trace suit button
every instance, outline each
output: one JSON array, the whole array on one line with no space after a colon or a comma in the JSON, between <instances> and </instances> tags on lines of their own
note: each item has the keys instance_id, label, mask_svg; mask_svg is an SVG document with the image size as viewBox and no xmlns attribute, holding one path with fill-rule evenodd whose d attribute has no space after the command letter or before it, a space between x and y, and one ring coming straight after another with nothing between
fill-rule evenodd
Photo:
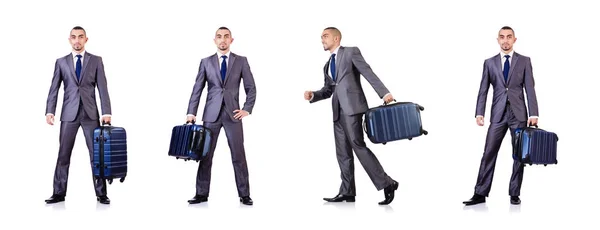
<instances>
[{"instance_id":1,"label":"suit button","mask_svg":"<svg viewBox=\"0 0 600 230\"><path fill-rule=\"evenodd\" d=\"M507 91L510 89L506 88L506 92Z\"/></svg>"}]
</instances>

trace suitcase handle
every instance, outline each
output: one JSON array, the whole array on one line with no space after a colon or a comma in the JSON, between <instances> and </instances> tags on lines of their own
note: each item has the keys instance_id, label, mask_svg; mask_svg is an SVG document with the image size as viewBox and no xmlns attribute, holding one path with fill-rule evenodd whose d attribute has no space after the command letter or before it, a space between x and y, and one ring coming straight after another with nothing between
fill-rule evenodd
<instances>
[{"instance_id":1,"label":"suitcase handle","mask_svg":"<svg viewBox=\"0 0 600 230\"><path fill-rule=\"evenodd\" d=\"M384 101L383 105L386 105L391 104ZM394 100L393 98L393 102L396 102L395 98Z\"/></svg>"},{"instance_id":2,"label":"suitcase handle","mask_svg":"<svg viewBox=\"0 0 600 230\"><path fill-rule=\"evenodd\" d=\"M188 121L185 121L187 122L183 125L186 125L190 123L195 124L195 121L190 121L192 122Z\"/></svg>"},{"instance_id":3,"label":"suitcase handle","mask_svg":"<svg viewBox=\"0 0 600 230\"><path fill-rule=\"evenodd\" d=\"M102 126L109 125L107 126L111 126L111 123L109 122L105 122L103 119L102 124Z\"/></svg>"}]
</instances>

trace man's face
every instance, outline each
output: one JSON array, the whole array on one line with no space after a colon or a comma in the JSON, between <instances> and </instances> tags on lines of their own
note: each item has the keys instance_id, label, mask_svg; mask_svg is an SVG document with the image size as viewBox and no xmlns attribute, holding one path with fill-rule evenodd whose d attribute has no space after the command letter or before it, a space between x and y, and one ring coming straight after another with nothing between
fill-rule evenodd
<instances>
[{"instance_id":1,"label":"man's face","mask_svg":"<svg viewBox=\"0 0 600 230\"><path fill-rule=\"evenodd\" d=\"M498 39L498 44L499 44L502 50L507 52L511 51L516 40L516 36L515 38L514 33L512 30L500 30L498 36L497 41Z\"/></svg>"},{"instance_id":2,"label":"man's face","mask_svg":"<svg viewBox=\"0 0 600 230\"><path fill-rule=\"evenodd\" d=\"M331 30L324 30L321 37L322 42L324 50L327 51L333 49L335 44L335 40L334 37L335 37Z\"/></svg>"},{"instance_id":3,"label":"man's face","mask_svg":"<svg viewBox=\"0 0 600 230\"><path fill-rule=\"evenodd\" d=\"M84 50L85 45L88 40L88 39L84 31L82 30L72 30L70 34L69 40L72 47L75 51L79 52L83 50Z\"/></svg>"},{"instance_id":4,"label":"man's face","mask_svg":"<svg viewBox=\"0 0 600 230\"><path fill-rule=\"evenodd\" d=\"M224 51L228 50L230 46L230 45L233 41L233 39L229 30L223 29L221 29L217 31L215 36L214 41L217 46L219 50Z\"/></svg>"}]
</instances>

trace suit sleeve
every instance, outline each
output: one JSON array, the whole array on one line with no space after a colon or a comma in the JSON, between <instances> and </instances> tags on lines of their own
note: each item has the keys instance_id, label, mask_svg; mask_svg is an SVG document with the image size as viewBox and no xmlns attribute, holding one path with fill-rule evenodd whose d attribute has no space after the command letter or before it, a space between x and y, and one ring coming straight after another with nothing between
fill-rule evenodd
<instances>
[{"instance_id":1,"label":"suit sleeve","mask_svg":"<svg viewBox=\"0 0 600 230\"><path fill-rule=\"evenodd\" d=\"M55 63L55 67L53 77L51 81L51 85L49 91L49 93L47 99L46 111L46 115L51 114L55 114L56 110L57 100L58 93L62 82L62 74L60 69L59 60L57 59Z\"/></svg>"},{"instance_id":2,"label":"suit sleeve","mask_svg":"<svg viewBox=\"0 0 600 230\"><path fill-rule=\"evenodd\" d=\"M252 111L255 104L256 96L256 88L254 79L247 58L244 58L244 64L242 68L242 76L244 87L244 88L246 95L246 100L242 109L242 110L246 111L250 114L252 114Z\"/></svg>"},{"instance_id":3,"label":"suit sleeve","mask_svg":"<svg viewBox=\"0 0 600 230\"><path fill-rule=\"evenodd\" d=\"M201 95L206 83L206 76L204 64L204 60L201 60L199 69L193 89L189 100L189 106L188 104L187 114L191 114L195 116L196 116L198 108Z\"/></svg>"},{"instance_id":4,"label":"suit sleeve","mask_svg":"<svg viewBox=\"0 0 600 230\"><path fill-rule=\"evenodd\" d=\"M475 116L483 116L485 115L486 103L490 82L489 79L490 79L489 72L486 61L484 61L482 77L478 94L476 108L476 112Z\"/></svg>"},{"instance_id":5,"label":"suit sleeve","mask_svg":"<svg viewBox=\"0 0 600 230\"><path fill-rule=\"evenodd\" d=\"M529 110L529 116L539 116L538 111L538 107L536 94L535 89L535 85L532 68L531 60L529 57L527 64L525 68L525 73L524 77L525 85L524 85L527 97L527 99Z\"/></svg>"},{"instance_id":6,"label":"suit sleeve","mask_svg":"<svg viewBox=\"0 0 600 230\"><path fill-rule=\"evenodd\" d=\"M380 98L384 98L383 97L390 92L382 82L372 70L370 66L365 60L362 55L358 47L353 47L351 54L352 64L357 68L360 73L371 85L379 96Z\"/></svg>"},{"instance_id":7,"label":"suit sleeve","mask_svg":"<svg viewBox=\"0 0 600 230\"><path fill-rule=\"evenodd\" d=\"M328 77L326 76L325 75L324 85L320 90L314 91L313 92L313 97L308 101L311 103L317 102L321 100L329 98L333 93L333 85L328 81Z\"/></svg>"},{"instance_id":8,"label":"suit sleeve","mask_svg":"<svg viewBox=\"0 0 600 230\"><path fill-rule=\"evenodd\" d=\"M101 57L98 57L99 62L98 64L96 76L97 85L99 93L101 103L102 113L104 115L112 114L111 109L111 104L110 97L108 92L107 81L105 74L103 62Z\"/></svg>"}]
</instances>

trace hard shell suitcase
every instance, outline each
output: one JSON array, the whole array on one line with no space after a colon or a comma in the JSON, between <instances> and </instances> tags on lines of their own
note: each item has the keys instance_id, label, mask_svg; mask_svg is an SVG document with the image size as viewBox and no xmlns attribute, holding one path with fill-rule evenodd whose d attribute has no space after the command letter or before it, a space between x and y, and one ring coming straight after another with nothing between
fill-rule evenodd
<instances>
[{"instance_id":1,"label":"hard shell suitcase","mask_svg":"<svg viewBox=\"0 0 600 230\"><path fill-rule=\"evenodd\" d=\"M207 155L210 150L211 140L211 131L201 125L193 124L186 124L173 127L168 155L179 159L201 161Z\"/></svg>"},{"instance_id":2,"label":"hard shell suitcase","mask_svg":"<svg viewBox=\"0 0 600 230\"><path fill-rule=\"evenodd\" d=\"M380 143L385 144L388 142L405 139L412 140L412 138L429 134L424 128L423 130L420 112L424 110L424 108L418 104L410 102L400 102L396 103L384 105L369 109L365 114L365 119L363 125L365 132L372 143Z\"/></svg>"},{"instance_id":3,"label":"hard shell suitcase","mask_svg":"<svg viewBox=\"0 0 600 230\"><path fill-rule=\"evenodd\" d=\"M103 123L101 126L94 129L93 134L94 141L93 148L93 164L92 162L94 176L98 179L107 179L110 185L114 179L120 178L120 182L124 181L127 174L127 137L125 128L108 125Z\"/></svg>"},{"instance_id":4,"label":"hard shell suitcase","mask_svg":"<svg viewBox=\"0 0 600 230\"><path fill-rule=\"evenodd\" d=\"M558 136L554 133L535 127L516 128L513 143L513 159L529 165L538 164L542 164L546 166L549 164L557 164L557 148Z\"/></svg>"}]
</instances>

